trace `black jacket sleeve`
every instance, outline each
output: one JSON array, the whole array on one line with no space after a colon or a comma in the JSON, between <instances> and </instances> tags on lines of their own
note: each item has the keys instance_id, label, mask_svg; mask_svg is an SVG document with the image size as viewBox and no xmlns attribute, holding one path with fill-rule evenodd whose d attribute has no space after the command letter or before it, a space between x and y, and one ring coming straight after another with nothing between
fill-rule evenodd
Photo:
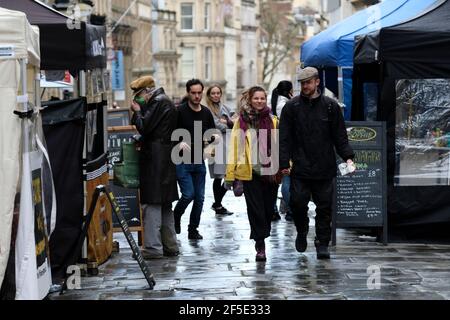
<instances>
[{"instance_id":1,"label":"black jacket sleeve","mask_svg":"<svg viewBox=\"0 0 450 320\"><path fill-rule=\"evenodd\" d=\"M292 151L293 138L295 133L294 130L295 123L294 122L295 118L295 114L293 114L294 108L293 102L289 101L285 106L282 111L280 118L279 128L280 144L279 148L280 152L279 156L280 158L280 169L286 169L290 167L290 162Z\"/></svg>"},{"instance_id":2,"label":"black jacket sleeve","mask_svg":"<svg viewBox=\"0 0 450 320\"><path fill-rule=\"evenodd\" d=\"M136 127L136 128L141 135L146 136L151 135L162 119L164 119L167 113L170 112L170 101L163 99L159 101L154 101L157 103L152 103L149 107L145 114L142 114L142 112L137 112L133 115L132 122Z\"/></svg>"},{"instance_id":3,"label":"black jacket sleeve","mask_svg":"<svg viewBox=\"0 0 450 320\"><path fill-rule=\"evenodd\" d=\"M349 144L347 132L344 119L342 113L338 104L333 101L329 102L332 109L331 111L333 115L332 123L333 131L332 138L333 136L333 143L335 147L337 154L345 161L349 159L354 159L354 154L353 150Z\"/></svg>"}]
</instances>

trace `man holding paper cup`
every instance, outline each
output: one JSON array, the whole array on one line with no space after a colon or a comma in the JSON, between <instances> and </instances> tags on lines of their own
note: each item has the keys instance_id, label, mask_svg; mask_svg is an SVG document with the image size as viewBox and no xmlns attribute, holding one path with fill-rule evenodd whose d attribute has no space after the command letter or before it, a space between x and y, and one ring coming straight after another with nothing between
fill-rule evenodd
<instances>
[{"instance_id":1,"label":"man holding paper cup","mask_svg":"<svg viewBox=\"0 0 450 320\"><path fill-rule=\"evenodd\" d=\"M307 235L309 230L308 205L311 197L316 206L316 215L315 220L316 234L315 243L318 259L329 259L330 255L328 247L331 239L331 229L333 194L333 179L337 176L335 151L345 162L347 174L353 171L355 167L353 162L354 152L349 144L344 120L337 101L323 95L319 88L320 80L317 68L308 67L301 70L299 76L299 82L301 82L301 94L287 102L282 111L280 125L280 168L283 174L291 176L290 199L290 205L297 232L295 247L298 252L305 252L307 247ZM291 170L289 160L294 163Z\"/></svg>"}]
</instances>

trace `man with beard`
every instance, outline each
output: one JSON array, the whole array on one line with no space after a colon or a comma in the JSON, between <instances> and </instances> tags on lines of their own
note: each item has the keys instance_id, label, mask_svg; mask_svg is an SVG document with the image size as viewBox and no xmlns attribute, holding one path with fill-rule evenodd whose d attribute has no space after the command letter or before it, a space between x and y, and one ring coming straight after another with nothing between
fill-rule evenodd
<instances>
[{"instance_id":1,"label":"man with beard","mask_svg":"<svg viewBox=\"0 0 450 320\"><path fill-rule=\"evenodd\" d=\"M178 108L178 120L177 129L185 132L187 136L180 142L179 147L181 148L183 161L176 166L176 170L177 178L180 189L182 195L174 209L175 229L177 234L181 233L181 217L184 213L188 205L193 201L188 228L188 239L195 240L199 240L204 239L198 230L204 200L206 168L204 161L203 149L207 143L203 139L205 132L211 129L215 129L215 125L213 117L209 109L201 104L204 87L203 83L198 79L191 79L186 84L187 99ZM203 135L198 138L199 134Z\"/></svg>"},{"instance_id":2,"label":"man with beard","mask_svg":"<svg viewBox=\"0 0 450 320\"><path fill-rule=\"evenodd\" d=\"M290 199L290 205L297 232L295 244L297 252L306 252L307 244L307 236L309 228L308 206L311 196L316 206L316 215L315 220L316 234L315 243L318 259L329 259L330 255L328 247L331 236L333 181L337 171L335 152L352 167L354 154L349 144L343 116L336 101L323 95L319 88L320 81L317 68L308 67L301 70L299 78L301 85L301 94L287 102L282 111L280 123L280 168L283 174L291 176ZM291 171L289 163L292 159L293 165Z\"/></svg>"}]
</instances>

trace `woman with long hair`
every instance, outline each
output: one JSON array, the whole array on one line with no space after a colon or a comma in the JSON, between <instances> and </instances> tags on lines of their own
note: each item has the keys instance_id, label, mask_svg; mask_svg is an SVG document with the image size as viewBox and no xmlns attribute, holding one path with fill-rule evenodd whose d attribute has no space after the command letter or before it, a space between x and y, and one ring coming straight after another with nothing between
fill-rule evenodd
<instances>
[{"instance_id":1,"label":"woman with long hair","mask_svg":"<svg viewBox=\"0 0 450 320\"><path fill-rule=\"evenodd\" d=\"M213 203L212 208L216 214L223 215L230 215L234 214L228 210L221 204L227 190L223 185L222 181L225 175L226 167L225 163L227 154L226 149L227 144L226 137L226 133L227 129L231 129L233 126L232 118L234 113L225 105L221 102L222 94L222 90L220 86L215 84L209 87L206 92L206 103L213 116L216 127L222 134L222 140L219 146L223 146L221 153L216 150L214 160L209 162L209 167L210 177L214 179L213 184L214 203Z\"/></svg>"},{"instance_id":2,"label":"woman with long hair","mask_svg":"<svg viewBox=\"0 0 450 320\"><path fill-rule=\"evenodd\" d=\"M231 135L230 148L225 179L229 188L237 180L242 181L244 193L251 230L250 239L255 239L256 261L266 261L265 244L265 238L270 237L271 225L271 219L273 212L273 203L271 197L273 191L277 186L275 176L272 172L270 157L277 146L272 145L274 130L278 125L276 117L272 116L271 111L267 104L267 94L263 88L255 86L243 93L239 113L239 119L235 122Z\"/></svg>"},{"instance_id":3,"label":"woman with long hair","mask_svg":"<svg viewBox=\"0 0 450 320\"><path fill-rule=\"evenodd\" d=\"M276 88L272 91L271 100L271 104L272 114L280 118L282 110L287 101L291 99L293 95L293 85L291 81L284 80L279 82Z\"/></svg>"}]
</instances>

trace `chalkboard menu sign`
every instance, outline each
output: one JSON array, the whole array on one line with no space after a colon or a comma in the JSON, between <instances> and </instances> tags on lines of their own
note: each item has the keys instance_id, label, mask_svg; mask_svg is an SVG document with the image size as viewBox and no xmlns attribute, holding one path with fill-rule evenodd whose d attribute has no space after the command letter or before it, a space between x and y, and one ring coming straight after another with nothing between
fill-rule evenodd
<instances>
[{"instance_id":1,"label":"chalkboard menu sign","mask_svg":"<svg viewBox=\"0 0 450 320\"><path fill-rule=\"evenodd\" d=\"M118 205L125 220L130 228L137 227L141 227L141 220L139 200L139 190L137 189L124 188L110 183L110 188L114 195ZM113 215L113 228L120 228L120 223L115 215Z\"/></svg>"},{"instance_id":2,"label":"chalkboard menu sign","mask_svg":"<svg viewBox=\"0 0 450 320\"><path fill-rule=\"evenodd\" d=\"M347 122L346 124L349 141L354 151L355 155L354 162L356 166L356 172L342 176L338 170L336 181L335 211L333 217L333 245L336 241L335 229L342 227L382 227L383 235L383 242L387 243L386 169L385 122ZM338 156L338 164L343 161Z\"/></svg>"},{"instance_id":3,"label":"chalkboard menu sign","mask_svg":"<svg viewBox=\"0 0 450 320\"><path fill-rule=\"evenodd\" d=\"M124 188L120 186L114 185L111 180L110 187L116 199L116 201L119 206L123 216L131 231L135 231L142 232L143 228L143 223L142 223L139 200L139 189ZM128 142L132 142L132 137L138 133L134 126L122 126L120 127L110 127L108 130L108 166L110 179L113 179L113 172L114 164L122 160L121 150L121 146L124 141ZM120 231L120 223L115 215L113 215L113 231Z\"/></svg>"}]
</instances>

